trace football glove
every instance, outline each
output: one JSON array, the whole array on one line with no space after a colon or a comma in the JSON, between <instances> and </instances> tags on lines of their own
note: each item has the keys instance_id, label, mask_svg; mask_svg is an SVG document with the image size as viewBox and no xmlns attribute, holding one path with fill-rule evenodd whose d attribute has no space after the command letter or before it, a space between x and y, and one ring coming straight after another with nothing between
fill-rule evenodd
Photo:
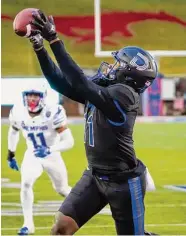
<instances>
[{"instance_id":1,"label":"football glove","mask_svg":"<svg viewBox=\"0 0 186 236\"><path fill-rule=\"evenodd\" d=\"M8 152L7 158L8 164L10 168L15 170L18 171L19 171L19 168L15 158L15 153L10 151L9 149Z\"/></svg>"},{"instance_id":2,"label":"football glove","mask_svg":"<svg viewBox=\"0 0 186 236\"><path fill-rule=\"evenodd\" d=\"M37 51L43 48L43 37L39 34L37 34L37 35L29 37L29 39L32 44L35 51Z\"/></svg>"},{"instance_id":3,"label":"football glove","mask_svg":"<svg viewBox=\"0 0 186 236\"><path fill-rule=\"evenodd\" d=\"M34 11L32 14L33 18L34 18L31 22L31 24L35 26L37 29L37 30L41 31L41 36L42 34L43 38L50 42L51 41L57 38L56 28L54 22L53 17L51 16L47 17L41 10L37 11Z\"/></svg>"},{"instance_id":4,"label":"football glove","mask_svg":"<svg viewBox=\"0 0 186 236\"><path fill-rule=\"evenodd\" d=\"M50 154L51 154L50 150L51 149L45 146L37 146L37 147L34 151L35 156L40 158L44 158Z\"/></svg>"}]
</instances>

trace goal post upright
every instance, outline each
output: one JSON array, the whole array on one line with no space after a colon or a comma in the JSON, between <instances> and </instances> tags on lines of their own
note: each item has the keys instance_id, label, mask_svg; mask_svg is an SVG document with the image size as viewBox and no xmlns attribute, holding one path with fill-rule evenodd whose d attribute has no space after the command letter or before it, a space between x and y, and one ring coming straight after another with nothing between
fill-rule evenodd
<instances>
[{"instance_id":1,"label":"goal post upright","mask_svg":"<svg viewBox=\"0 0 186 236\"><path fill-rule=\"evenodd\" d=\"M94 11L95 37L95 54L94 52L95 57L111 57L111 52L113 51L104 51L102 50L101 39L101 0L94 0ZM186 50L152 50L148 52L155 58L156 62L157 60L158 68L160 65L160 58L163 57L186 57Z\"/></svg>"},{"instance_id":2,"label":"goal post upright","mask_svg":"<svg viewBox=\"0 0 186 236\"><path fill-rule=\"evenodd\" d=\"M100 52L102 51L101 48L101 7L100 0L94 0L94 20L95 36L95 55L96 57L99 56Z\"/></svg>"}]
</instances>

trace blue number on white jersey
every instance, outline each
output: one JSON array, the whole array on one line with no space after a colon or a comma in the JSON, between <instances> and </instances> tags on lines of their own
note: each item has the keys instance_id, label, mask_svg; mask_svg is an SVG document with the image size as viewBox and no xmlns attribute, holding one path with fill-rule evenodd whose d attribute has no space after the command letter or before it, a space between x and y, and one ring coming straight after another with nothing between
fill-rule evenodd
<instances>
[{"instance_id":1,"label":"blue number on white jersey","mask_svg":"<svg viewBox=\"0 0 186 236\"><path fill-rule=\"evenodd\" d=\"M45 139L43 133L39 133L35 135L33 134L35 133L28 133L28 137L30 138L33 143L34 148L35 148L36 150L37 146L41 145L47 147ZM37 139L39 139L40 143L41 144L38 144Z\"/></svg>"}]
</instances>

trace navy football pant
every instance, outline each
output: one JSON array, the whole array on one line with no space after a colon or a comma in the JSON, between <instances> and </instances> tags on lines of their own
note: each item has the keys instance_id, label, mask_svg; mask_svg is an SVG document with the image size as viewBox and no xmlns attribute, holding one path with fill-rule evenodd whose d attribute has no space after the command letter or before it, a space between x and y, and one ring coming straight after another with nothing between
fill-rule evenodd
<instances>
[{"instance_id":1,"label":"navy football pant","mask_svg":"<svg viewBox=\"0 0 186 236\"><path fill-rule=\"evenodd\" d=\"M79 227L83 226L90 218L96 214L109 203L112 214L112 216L115 222L116 230L118 235L144 235L144 206L145 184L145 176L143 173L141 176L137 177L121 182L114 181L110 181L108 176L102 176L92 175L91 170L86 170L81 178L64 201L59 211L66 215L71 217L75 220Z\"/></svg>"}]
</instances>

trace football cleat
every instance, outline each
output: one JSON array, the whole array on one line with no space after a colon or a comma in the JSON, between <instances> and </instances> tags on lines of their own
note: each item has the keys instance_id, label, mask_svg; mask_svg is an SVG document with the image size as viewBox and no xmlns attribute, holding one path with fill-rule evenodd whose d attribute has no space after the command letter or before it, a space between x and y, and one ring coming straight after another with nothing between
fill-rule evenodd
<instances>
[{"instance_id":1,"label":"football cleat","mask_svg":"<svg viewBox=\"0 0 186 236\"><path fill-rule=\"evenodd\" d=\"M28 229L28 227L23 227L18 231L18 235L26 235L33 234L34 233L34 229Z\"/></svg>"},{"instance_id":2,"label":"football cleat","mask_svg":"<svg viewBox=\"0 0 186 236\"><path fill-rule=\"evenodd\" d=\"M19 230L18 235L28 235L29 233L29 231L27 227L23 227Z\"/></svg>"}]
</instances>

